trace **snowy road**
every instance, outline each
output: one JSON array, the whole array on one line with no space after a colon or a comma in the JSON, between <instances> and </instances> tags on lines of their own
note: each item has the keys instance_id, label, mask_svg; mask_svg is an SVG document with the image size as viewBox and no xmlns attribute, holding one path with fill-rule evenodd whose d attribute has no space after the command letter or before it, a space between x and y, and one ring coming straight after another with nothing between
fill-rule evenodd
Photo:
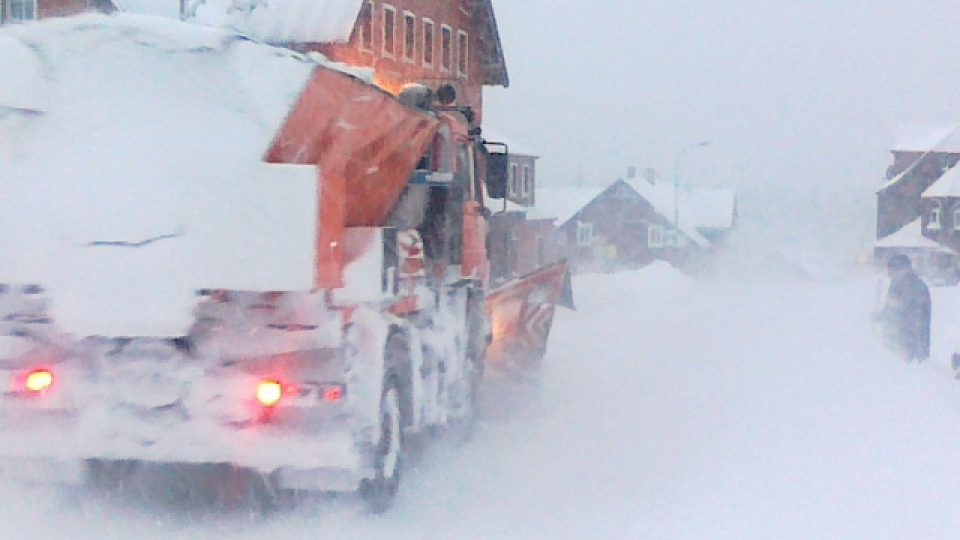
<instances>
[{"instance_id":1,"label":"snowy road","mask_svg":"<svg viewBox=\"0 0 960 540\"><path fill-rule=\"evenodd\" d=\"M960 386L937 361L922 367L900 365L876 347L869 320L875 289L870 280L820 284L758 282L749 284L694 282L657 266L635 274L583 277L576 283L580 312L561 315L551 346L541 398L506 418L487 418L473 442L457 452L439 450L409 475L401 503L389 515L369 518L352 505L329 504L282 514L265 523L205 520L193 524L94 502L65 504L51 492L8 485L0 488L0 538L194 538L333 537L357 539L628 538L800 538L955 538L960 525ZM946 340L933 344L942 364Z\"/></svg>"}]
</instances>

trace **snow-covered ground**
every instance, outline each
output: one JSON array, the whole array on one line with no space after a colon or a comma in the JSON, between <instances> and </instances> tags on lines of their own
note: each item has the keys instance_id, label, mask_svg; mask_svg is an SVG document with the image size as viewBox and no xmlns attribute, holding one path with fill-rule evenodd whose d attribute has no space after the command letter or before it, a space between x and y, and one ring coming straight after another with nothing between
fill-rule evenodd
<instances>
[{"instance_id":1,"label":"snow-covered ground","mask_svg":"<svg viewBox=\"0 0 960 540\"><path fill-rule=\"evenodd\" d=\"M825 283L759 281L693 281L659 265L636 273L582 277L575 283L580 312L563 312L557 321L539 399L518 400L513 415L488 414L473 441L459 450L436 448L409 473L400 504L386 516L370 517L353 504L327 502L284 512L262 523L233 518L184 519L120 504L69 499L48 490L8 484L0 487L0 538L240 538L295 537L370 539L617 538L765 539L858 538L955 538L960 525L960 386L947 368L951 342L944 329L960 330L960 295L955 290L935 290L935 360L923 366L901 364L878 347L869 321L876 294L876 281L870 277Z\"/></svg>"}]
</instances>

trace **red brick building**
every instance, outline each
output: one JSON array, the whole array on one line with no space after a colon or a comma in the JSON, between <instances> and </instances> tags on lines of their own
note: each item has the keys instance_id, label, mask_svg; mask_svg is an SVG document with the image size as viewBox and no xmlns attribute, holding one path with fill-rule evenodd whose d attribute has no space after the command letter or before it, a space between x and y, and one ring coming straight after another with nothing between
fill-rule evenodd
<instances>
[{"instance_id":1,"label":"red brick building","mask_svg":"<svg viewBox=\"0 0 960 540\"><path fill-rule=\"evenodd\" d=\"M887 171L887 180L877 193L877 239L882 239L898 231L915 220L921 213L921 195L949 169L960 161L960 131L952 129L944 132L935 133L924 140L918 139L900 142L892 152L894 161Z\"/></svg>"},{"instance_id":2,"label":"red brick building","mask_svg":"<svg viewBox=\"0 0 960 540\"><path fill-rule=\"evenodd\" d=\"M877 241L873 247L876 263L882 265L893 255L906 254L912 259L916 268L923 277L936 284L952 284L960 280L960 265L957 255L960 250L960 212L957 203L958 198L956 165L960 162L960 128L953 127L906 141L900 141L892 152L893 163L888 170L886 183L877 191Z\"/></svg>"},{"instance_id":3,"label":"red brick building","mask_svg":"<svg viewBox=\"0 0 960 540\"><path fill-rule=\"evenodd\" d=\"M374 69L378 85L396 94L404 84L414 82L436 87L446 82L457 87L461 105L471 106L478 115L482 115L482 86L509 86L509 80L491 0L396 0L390 1L356 0L358 5L359 16L347 43L284 43L296 49L319 51L334 60L357 66L366 66Z\"/></svg>"},{"instance_id":4,"label":"red brick building","mask_svg":"<svg viewBox=\"0 0 960 540\"><path fill-rule=\"evenodd\" d=\"M577 271L612 270L641 267L655 260L663 260L691 271L699 272L707 269L715 257L724 251L727 237L737 226L739 212L736 195L732 190L716 188L675 189L672 183L650 182L633 178L619 179L607 187L588 190L581 188L565 188L541 191L540 198L543 203L553 198L557 203L546 203L544 210L563 206L567 209L557 213L559 217L556 239L561 257L566 258ZM567 207L569 201L581 201L579 206L572 208ZM679 224L674 223L674 214L680 217Z\"/></svg>"}]
</instances>

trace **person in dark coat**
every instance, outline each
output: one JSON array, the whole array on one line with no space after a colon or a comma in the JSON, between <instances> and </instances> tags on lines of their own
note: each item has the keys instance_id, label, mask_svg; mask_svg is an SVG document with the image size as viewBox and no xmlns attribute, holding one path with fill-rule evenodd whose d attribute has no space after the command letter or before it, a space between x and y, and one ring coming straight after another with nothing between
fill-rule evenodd
<instances>
[{"instance_id":1,"label":"person in dark coat","mask_svg":"<svg viewBox=\"0 0 960 540\"><path fill-rule=\"evenodd\" d=\"M922 361L929 358L930 344L931 302L929 290L925 283L917 276L912 267L910 259L904 255L896 255L888 261L888 272L891 279L891 283L887 294L886 303L879 317L886 345L907 361L916 360Z\"/></svg>"}]
</instances>

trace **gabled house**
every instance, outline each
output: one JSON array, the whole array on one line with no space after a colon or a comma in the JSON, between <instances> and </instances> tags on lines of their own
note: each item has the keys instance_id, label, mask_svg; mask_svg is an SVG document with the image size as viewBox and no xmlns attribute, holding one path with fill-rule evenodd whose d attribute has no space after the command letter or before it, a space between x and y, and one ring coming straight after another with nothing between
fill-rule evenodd
<instances>
[{"instance_id":1,"label":"gabled house","mask_svg":"<svg viewBox=\"0 0 960 540\"><path fill-rule=\"evenodd\" d=\"M877 192L877 240L883 239L911 223L920 215L921 194L960 160L960 126L955 126L948 129L936 131L923 137L912 137L899 141L892 151L894 161L887 171L887 180Z\"/></svg>"},{"instance_id":2,"label":"gabled house","mask_svg":"<svg viewBox=\"0 0 960 540\"><path fill-rule=\"evenodd\" d=\"M558 225L557 242L561 256L569 259L578 270L608 270L640 267L658 259L695 271L723 247L726 237L736 225L738 218L736 196L731 190L703 188L676 190L672 184L628 178L618 180L604 189L597 190L569 216L563 215ZM570 197L562 204L568 204L575 199ZM541 211L550 212L549 204Z\"/></svg>"},{"instance_id":3,"label":"gabled house","mask_svg":"<svg viewBox=\"0 0 960 540\"><path fill-rule=\"evenodd\" d=\"M896 253L910 256L921 275L935 283L948 284L956 283L958 278L957 252L960 244L957 209L956 180L956 166L960 160L960 125L899 141L892 152L894 161L888 170L887 180L877 193L877 240L874 246L874 259L880 266Z\"/></svg>"}]
</instances>

